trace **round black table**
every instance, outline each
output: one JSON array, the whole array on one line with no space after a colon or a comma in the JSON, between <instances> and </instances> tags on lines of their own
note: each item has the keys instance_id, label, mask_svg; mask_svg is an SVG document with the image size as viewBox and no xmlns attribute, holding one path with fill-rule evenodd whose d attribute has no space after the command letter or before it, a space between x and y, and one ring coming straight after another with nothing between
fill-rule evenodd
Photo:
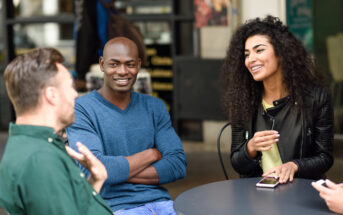
<instances>
[{"instance_id":1,"label":"round black table","mask_svg":"<svg viewBox=\"0 0 343 215\"><path fill-rule=\"evenodd\" d=\"M254 185L262 178L246 178L242 179L230 180L216 182L199 186L184 192L177 197L174 202L174 208L179 215L223 215L248 215L252 214L261 215L294 215L299 214L304 215L335 214L330 212L325 203L319 196L319 194L311 185L312 180L300 179L296 179L291 183L283 184L273 189L267 188L258 188Z\"/></svg>"}]
</instances>

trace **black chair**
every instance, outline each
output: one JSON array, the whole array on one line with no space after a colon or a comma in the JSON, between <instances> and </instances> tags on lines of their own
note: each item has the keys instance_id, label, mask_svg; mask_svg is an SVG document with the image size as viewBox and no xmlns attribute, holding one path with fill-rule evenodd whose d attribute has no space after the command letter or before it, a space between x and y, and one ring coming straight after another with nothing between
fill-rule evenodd
<instances>
[{"instance_id":1,"label":"black chair","mask_svg":"<svg viewBox=\"0 0 343 215\"><path fill-rule=\"evenodd\" d=\"M223 126L219 132L217 140L217 148L219 160L220 163L224 174L227 181L228 179L229 181L229 178L226 170L225 167L222 156L221 147L221 138L222 134L226 128L230 125L232 124L229 122L227 123Z\"/></svg>"}]
</instances>

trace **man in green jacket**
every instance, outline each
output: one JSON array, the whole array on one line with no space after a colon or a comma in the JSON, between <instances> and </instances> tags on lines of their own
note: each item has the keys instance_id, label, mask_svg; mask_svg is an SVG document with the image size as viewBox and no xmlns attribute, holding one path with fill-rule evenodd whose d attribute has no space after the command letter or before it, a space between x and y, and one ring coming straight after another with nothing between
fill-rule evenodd
<instances>
[{"instance_id":1,"label":"man in green jacket","mask_svg":"<svg viewBox=\"0 0 343 215\"><path fill-rule=\"evenodd\" d=\"M48 214L69 215L84 214L112 214L111 210L98 194L107 177L106 169L100 161L81 143L76 144L80 154L65 145L62 137L58 135L63 129L74 121L74 99L78 96L73 87L73 80L67 69L62 65L63 57L57 50L50 48L38 49L17 57L8 65L4 73L4 78L9 97L13 104L17 116L15 124L10 124L8 140L0 167L0 205L12 215L21 214L33 215ZM87 180L72 158L74 158L84 165L91 173Z\"/></svg>"}]
</instances>

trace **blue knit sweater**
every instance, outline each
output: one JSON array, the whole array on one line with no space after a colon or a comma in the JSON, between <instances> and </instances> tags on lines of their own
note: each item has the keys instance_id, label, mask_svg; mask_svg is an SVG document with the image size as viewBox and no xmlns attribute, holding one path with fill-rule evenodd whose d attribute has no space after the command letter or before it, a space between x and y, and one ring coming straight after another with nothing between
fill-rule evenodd
<instances>
[{"instance_id":1,"label":"blue knit sweater","mask_svg":"<svg viewBox=\"0 0 343 215\"><path fill-rule=\"evenodd\" d=\"M108 173L108 178L103 187L100 194L107 202L113 211L121 209L127 209L139 206L149 202L169 200L170 196L167 191L159 185L134 184L125 182L129 179L129 164L125 156L129 156L147 149L155 147L161 152L162 156L161 160L153 164L158 174L160 184L168 183L185 177L186 171L186 161L184 151L179 138L172 127L169 114L165 106L162 101L148 95L131 92L131 99L130 103L125 110L122 110L108 101L96 91L92 92L77 99L75 106L75 123L67 128L67 133L70 144L72 148L76 149L76 141L79 141L86 145L105 166Z\"/></svg>"}]
</instances>

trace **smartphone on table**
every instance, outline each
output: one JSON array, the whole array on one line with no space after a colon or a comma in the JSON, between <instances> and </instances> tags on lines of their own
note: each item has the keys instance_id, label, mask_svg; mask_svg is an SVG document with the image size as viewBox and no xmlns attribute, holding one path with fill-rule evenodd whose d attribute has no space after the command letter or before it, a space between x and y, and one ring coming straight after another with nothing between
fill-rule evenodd
<instances>
[{"instance_id":1,"label":"smartphone on table","mask_svg":"<svg viewBox=\"0 0 343 215\"><path fill-rule=\"evenodd\" d=\"M324 179L319 179L321 180L316 181L317 184L322 186L327 187L326 183Z\"/></svg>"},{"instance_id":2,"label":"smartphone on table","mask_svg":"<svg viewBox=\"0 0 343 215\"><path fill-rule=\"evenodd\" d=\"M274 188L279 185L279 178L275 177L265 177L261 179L256 185L257 187L270 188Z\"/></svg>"}]
</instances>

